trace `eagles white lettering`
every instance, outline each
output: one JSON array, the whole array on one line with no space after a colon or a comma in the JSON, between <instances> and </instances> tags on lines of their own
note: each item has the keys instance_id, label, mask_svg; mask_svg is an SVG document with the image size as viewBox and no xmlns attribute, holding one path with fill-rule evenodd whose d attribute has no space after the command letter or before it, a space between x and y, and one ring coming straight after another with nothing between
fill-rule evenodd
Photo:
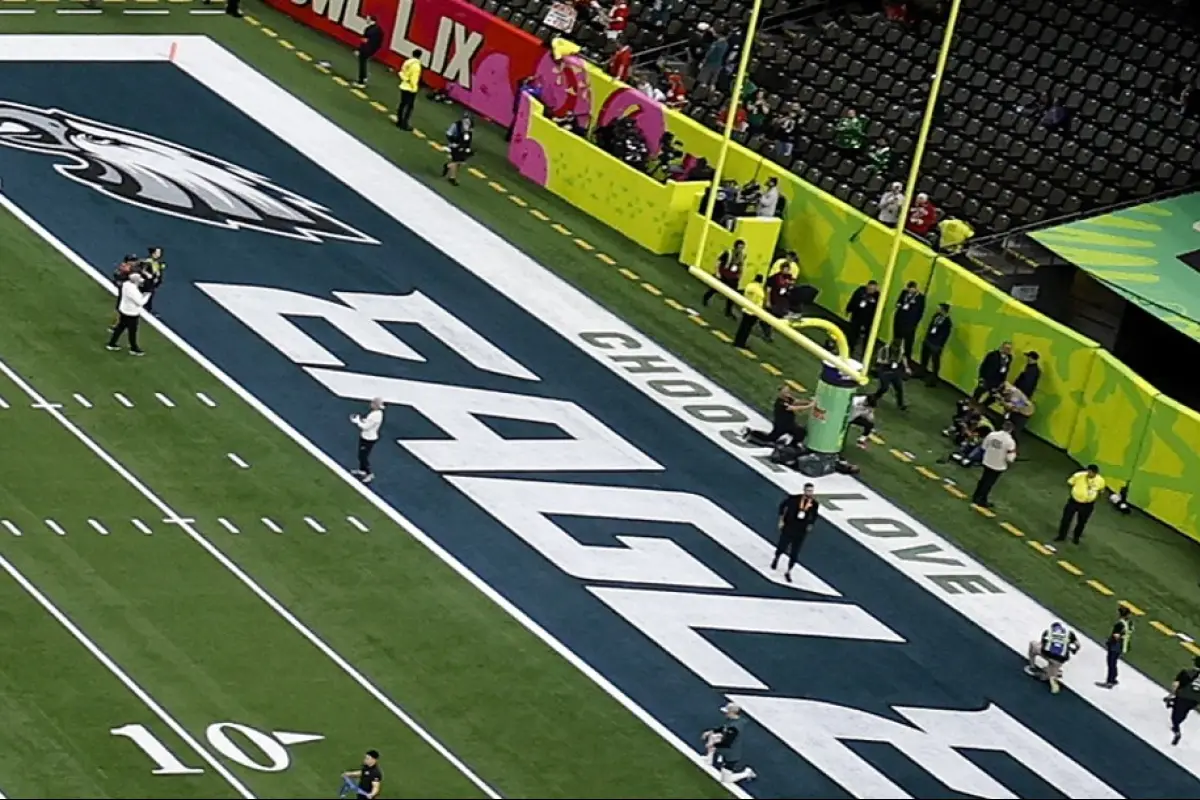
<instances>
[{"instance_id":1,"label":"eagles white lettering","mask_svg":"<svg viewBox=\"0 0 1200 800\"><path fill-rule=\"evenodd\" d=\"M344 366L344 362L289 320L289 316L324 319L366 351L410 361L423 362L427 359L379 323L406 323L418 325L478 369L496 374L532 381L538 377L419 291L404 295L381 295L333 292L340 303L286 290L257 286L197 283L199 288L296 363L323 366Z\"/></svg>"},{"instance_id":2,"label":"eagles white lettering","mask_svg":"<svg viewBox=\"0 0 1200 800\"><path fill-rule=\"evenodd\" d=\"M911 722L911 726L861 710L813 700L747 695L730 698L800 755L857 798L908 798L912 796L847 746L846 742L875 742L891 745L955 792L982 798L1015 798L1015 794L957 750L979 750L1005 753L1070 798L1120 798L1120 794L994 704L978 711L895 707L893 711Z\"/></svg>"},{"instance_id":3,"label":"eagles white lettering","mask_svg":"<svg viewBox=\"0 0 1200 800\"><path fill-rule=\"evenodd\" d=\"M711 500L698 494L637 488L558 483L492 478L452 478L447 479L514 532L528 540L531 531L538 531L537 538L542 542L571 537L549 518L556 515L612 520L631 520L688 525L725 549L762 577L780 586L826 596L839 597L837 590L799 564L792 570L793 582L785 582L780 573L768 568L774 552L771 544ZM692 582L683 572L665 568L636 575L609 575L607 579L658 585L703 586L710 584ZM571 572L550 551L538 547L542 554L564 570ZM617 535L618 542L637 541L646 538Z\"/></svg>"},{"instance_id":4,"label":"eagles white lettering","mask_svg":"<svg viewBox=\"0 0 1200 800\"><path fill-rule=\"evenodd\" d=\"M306 371L338 396L362 400L379 397L389 404L411 406L449 435L449 440L399 439L398 443L435 471L628 471L663 470L661 466L618 435L577 404L568 401L321 369L310 368ZM569 438L557 439L505 439L482 422L478 416L534 422L555 426Z\"/></svg>"},{"instance_id":5,"label":"eagles white lettering","mask_svg":"<svg viewBox=\"0 0 1200 800\"><path fill-rule=\"evenodd\" d=\"M718 594L702 594L635 589L588 587L589 591L709 684L733 689L766 691L771 688L730 656L699 634L696 630L716 630L899 643L905 641L861 608L850 604Z\"/></svg>"}]
</instances>

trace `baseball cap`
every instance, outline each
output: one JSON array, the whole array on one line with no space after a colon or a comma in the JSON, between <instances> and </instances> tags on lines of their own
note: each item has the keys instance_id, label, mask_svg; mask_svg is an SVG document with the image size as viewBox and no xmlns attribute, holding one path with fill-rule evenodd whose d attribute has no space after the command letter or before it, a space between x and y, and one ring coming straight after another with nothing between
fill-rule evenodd
<instances>
[{"instance_id":1,"label":"baseball cap","mask_svg":"<svg viewBox=\"0 0 1200 800\"><path fill-rule=\"evenodd\" d=\"M1040 357L1038 352L1034 351L1029 351L1025 353L1027 358L1034 360L1038 360Z\"/></svg>"}]
</instances>

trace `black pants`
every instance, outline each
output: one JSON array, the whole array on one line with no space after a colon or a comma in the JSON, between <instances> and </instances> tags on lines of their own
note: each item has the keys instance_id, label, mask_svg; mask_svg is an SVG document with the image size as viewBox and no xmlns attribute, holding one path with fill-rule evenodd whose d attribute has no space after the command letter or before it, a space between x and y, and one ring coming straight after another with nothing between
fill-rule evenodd
<instances>
[{"instance_id":1,"label":"black pants","mask_svg":"<svg viewBox=\"0 0 1200 800\"><path fill-rule=\"evenodd\" d=\"M934 385L938 378L940 371L942 352L941 346L934 346L927 343L923 343L920 356L920 366L928 384Z\"/></svg>"},{"instance_id":2,"label":"black pants","mask_svg":"<svg viewBox=\"0 0 1200 800\"><path fill-rule=\"evenodd\" d=\"M721 283L734 292L738 292L738 281L735 279L729 280L721 279ZM717 290L710 288L704 295L702 299L702 304L707 306L710 300L718 293ZM729 317L734 317L734 304L732 300L726 298L725 311L725 315Z\"/></svg>"},{"instance_id":3,"label":"black pants","mask_svg":"<svg viewBox=\"0 0 1200 800\"><path fill-rule=\"evenodd\" d=\"M361 84L367 83L368 77L368 65L370 60L374 53L369 51L359 50L357 54L358 75L357 82Z\"/></svg>"},{"instance_id":4,"label":"black pants","mask_svg":"<svg viewBox=\"0 0 1200 800\"><path fill-rule=\"evenodd\" d=\"M1116 684L1118 681L1118 666L1122 653L1120 646L1109 645L1106 651L1107 671L1105 683L1110 684Z\"/></svg>"},{"instance_id":5,"label":"black pants","mask_svg":"<svg viewBox=\"0 0 1200 800\"><path fill-rule=\"evenodd\" d=\"M897 401L898 407L902 410L906 408L904 397L904 391L903 380L898 374L884 373L879 376L879 385L873 395L876 401L882 398L890 388L894 391Z\"/></svg>"},{"instance_id":6,"label":"black pants","mask_svg":"<svg viewBox=\"0 0 1200 800\"><path fill-rule=\"evenodd\" d=\"M371 452L376 444L376 440L367 440L360 438L358 444L358 463L360 471L369 474L372 472L369 461Z\"/></svg>"},{"instance_id":7,"label":"black pants","mask_svg":"<svg viewBox=\"0 0 1200 800\"><path fill-rule=\"evenodd\" d=\"M132 316L120 314L118 323L113 329L108 345L110 347L116 347L122 334L127 332L130 348L133 352L140 352L140 348L138 342L138 329L140 321L140 316Z\"/></svg>"},{"instance_id":8,"label":"black pants","mask_svg":"<svg viewBox=\"0 0 1200 800\"><path fill-rule=\"evenodd\" d=\"M872 433L874 429L874 422L865 418L853 418L848 424L858 426L862 431L862 436L869 437Z\"/></svg>"},{"instance_id":9,"label":"black pants","mask_svg":"<svg viewBox=\"0 0 1200 800\"><path fill-rule=\"evenodd\" d=\"M1171 726L1173 731L1178 733L1181 725L1188 715L1197 705L1197 701L1178 698L1175 698L1171 708Z\"/></svg>"},{"instance_id":10,"label":"black pants","mask_svg":"<svg viewBox=\"0 0 1200 800\"><path fill-rule=\"evenodd\" d=\"M808 526L797 528L784 527L781 531L777 542L773 564L777 564L780 557L786 553L789 560L788 570L795 566L802 545L808 534Z\"/></svg>"},{"instance_id":11,"label":"black pants","mask_svg":"<svg viewBox=\"0 0 1200 800\"><path fill-rule=\"evenodd\" d=\"M999 388L999 384L992 385L979 382L972 393L973 400L986 406L990 404L994 398L995 391Z\"/></svg>"},{"instance_id":12,"label":"black pants","mask_svg":"<svg viewBox=\"0 0 1200 800\"><path fill-rule=\"evenodd\" d=\"M226 0L226 4L225 13L231 16L239 17L241 16L240 7L240 0Z\"/></svg>"},{"instance_id":13,"label":"black pants","mask_svg":"<svg viewBox=\"0 0 1200 800\"><path fill-rule=\"evenodd\" d=\"M915 350L915 337L916 329L907 327L893 325L893 342L898 342L902 344L903 348L903 356L909 361L915 360L914 356Z\"/></svg>"},{"instance_id":14,"label":"black pants","mask_svg":"<svg viewBox=\"0 0 1200 800\"><path fill-rule=\"evenodd\" d=\"M397 113L397 123L398 127L407 130L411 129L411 118L417 96L417 92L410 92L401 90L399 103Z\"/></svg>"},{"instance_id":15,"label":"black pants","mask_svg":"<svg viewBox=\"0 0 1200 800\"><path fill-rule=\"evenodd\" d=\"M852 319L849 324L847 332L848 346L852 355L860 343L869 335L870 325L870 319L865 322L857 321Z\"/></svg>"},{"instance_id":16,"label":"black pants","mask_svg":"<svg viewBox=\"0 0 1200 800\"><path fill-rule=\"evenodd\" d=\"M737 329L733 343L735 347L744 348L747 346L749 339L755 323L759 321L756 317L748 313L743 312L741 320Z\"/></svg>"},{"instance_id":17,"label":"black pants","mask_svg":"<svg viewBox=\"0 0 1200 800\"><path fill-rule=\"evenodd\" d=\"M983 465L981 476L974 491L972 499L975 504L981 506L987 506L989 502L989 496L991 491L1002 474L1002 471L992 469Z\"/></svg>"},{"instance_id":18,"label":"black pants","mask_svg":"<svg viewBox=\"0 0 1200 800\"><path fill-rule=\"evenodd\" d=\"M1060 541L1066 540L1073 516L1075 520L1073 539L1075 543L1079 543L1085 527L1094 509L1094 503L1081 503L1070 497L1063 509L1058 535L1055 540Z\"/></svg>"}]
</instances>

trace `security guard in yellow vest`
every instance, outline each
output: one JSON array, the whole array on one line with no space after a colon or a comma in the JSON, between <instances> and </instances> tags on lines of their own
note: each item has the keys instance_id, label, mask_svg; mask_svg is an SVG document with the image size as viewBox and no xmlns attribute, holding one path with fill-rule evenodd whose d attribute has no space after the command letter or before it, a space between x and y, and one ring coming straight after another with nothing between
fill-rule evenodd
<instances>
[{"instance_id":1,"label":"security guard in yellow vest","mask_svg":"<svg viewBox=\"0 0 1200 800\"><path fill-rule=\"evenodd\" d=\"M403 63L399 71L400 85L400 98L397 113L397 127L406 131L412 131L411 118L420 85L422 69L421 57L422 53L419 49L414 49L411 55Z\"/></svg>"},{"instance_id":2,"label":"security guard in yellow vest","mask_svg":"<svg viewBox=\"0 0 1200 800\"><path fill-rule=\"evenodd\" d=\"M151 295L144 307L145 311L152 311L153 300L157 295L157 291L161 286L165 278L166 263L163 257L164 253L163 248L155 246L148 249L148 257L141 263L146 280L146 285L142 288Z\"/></svg>"},{"instance_id":3,"label":"security guard in yellow vest","mask_svg":"<svg viewBox=\"0 0 1200 800\"><path fill-rule=\"evenodd\" d=\"M766 297L763 275L757 274L742 292L747 302L758 308L763 308ZM736 332L733 344L738 348L746 348L753 327L758 318L744 310Z\"/></svg>"}]
</instances>

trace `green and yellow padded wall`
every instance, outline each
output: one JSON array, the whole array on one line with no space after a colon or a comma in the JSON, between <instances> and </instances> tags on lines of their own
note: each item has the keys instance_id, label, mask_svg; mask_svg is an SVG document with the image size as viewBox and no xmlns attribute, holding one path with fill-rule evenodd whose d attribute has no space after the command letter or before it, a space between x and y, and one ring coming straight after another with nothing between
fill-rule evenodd
<instances>
[{"instance_id":1,"label":"green and yellow padded wall","mask_svg":"<svg viewBox=\"0 0 1200 800\"><path fill-rule=\"evenodd\" d=\"M707 223L709 228L702 265L697 263L700 238L706 221L701 213L692 213L689 218L679 261L690 266L699 266L711 273L717 273L717 261L722 252L730 250L739 238L746 243L746 264L742 275L741 286L745 286L758 274L765 275L772 261L778 241L782 224L778 218L738 218L732 231L712 222Z\"/></svg>"},{"instance_id":2,"label":"green and yellow padded wall","mask_svg":"<svg viewBox=\"0 0 1200 800\"><path fill-rule=\"evenodd\" d=\"M1161 394L1092 341L1029 308L910 237L903 242L881 330L883 340L889 337L894 296L910 279L926 289L931 310L937 302L950 302L956 326L943 360L943 377L965 392L975 385L977 365L986 353L1007 339L1015 343L1014 376L1024 362L1021 354L1032 349L1042 356L1043 377L1035 397L1037 409L1028 430L1070 453L1081 464L1097 462L1115 485L1131 480L1130 499L1140 508L1200 541L1200 415ZM818 304L841 315L852 290L870 279L882 280L891 244L892 230L740 145L730 146L726 175L741 182L777 177L787 203L779 246L798 251L802 279L820 289ZM1080 222L1077 230L1042 240L1049 246L1065 247L1095 269L1111 270L1105 277L1113 284L1113 273L1145 268L1143 261L1167 245L1148 243L1167 223L1187 219L1192 210L1172 207L1137 213L1089 227ZM721 137L686 116L668 110L590 65L586 69L589 90L577 93L595 125L623 115L635 116L653 151L666 131L672 132L690 154L716 162ZM721 243L734 238L729 234L711 238L713 245L705 260L712 269ZM1119 262L1093 252L1115 244L1124 249ZM1124 292L1155 282L1120 275ZM1143 303L1163 303L1143 287L1138 294ZM624 215L608 222L629 236Z\"/></svg>"}]
</instances>

